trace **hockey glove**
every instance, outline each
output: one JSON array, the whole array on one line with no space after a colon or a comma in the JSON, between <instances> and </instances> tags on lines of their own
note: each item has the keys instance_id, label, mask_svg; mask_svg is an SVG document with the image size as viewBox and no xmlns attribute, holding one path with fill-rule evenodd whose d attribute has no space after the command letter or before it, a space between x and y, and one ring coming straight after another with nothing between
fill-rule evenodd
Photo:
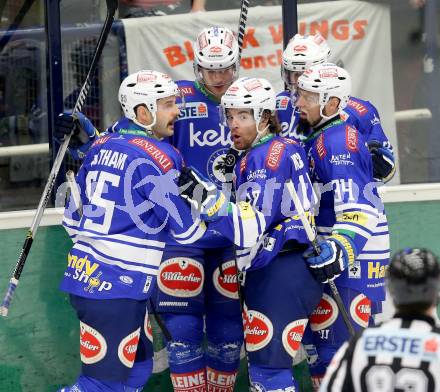
<instances>
[{"instance_id":1,"label":"hockey glove","mask_svg":"<svg viewBox=\"0 0 440 392\"><path fill-rule=\"evenodd\" d=\"M394 176L395 170L395 164L393 152L389 148L385 147L382 143L376 140L372 140L367 143L372 159L373 163L373 176L375 180L380 181L384 183L388 182Z\"/></svg>"},{"instance_id":2,"label":"hockey glove","mask_svg":"<svg viewBox=\"0 0 440 392\"><path fill-rule=\"evenodd\" d=\"M216 170L221 171L224 176L225 176L226 182L231 182L232 180L232 174L234 170L234 168L239 157L242 155L243 151L238 150L233 147L230 147L230 148L225 156L214 168Z\"/></svg>"},{"instance_id":3,"label":"hockey glove","mask_svg":"<svg viewBox=\"0 0 440 392\"><path fill-rule=\"evenodd\" d=\"M200 218L205 221L215 221L221 216L227 215L226 214L228 203L224 194L218 190L216 186L208 180L203 177L195 168L183 167L180 175L178 181L180 196L184 199L200 213Z\"/></svg>"},{"instance_id":4,"label":"hockey glove","mask_svg":"<svg viewBox=\"0 0 440 392\"><path fill-rule=\"evenodd\" d=\"M72 134L69 144L69 150L74 159L78 160L83 158L90 146L99 134L97 130L86 116L79 112L74 115L68 112L60 113L56 120L54 136L56 140L62 143L67 135Z\"/></svg>"},{"instance_id":5,"label":"hockey glove","mask_svg":"<svg viewBox=\"0 0 440 392\"><path fill-rule=\"evenodd\" d=\"M354 263L355 257L354 247L351 241L345 236L337 234L334 234L325 241L318 242L320 253L319 255L313 254L309 251L304 255L312 273L319 282L325 283L339 277L343 270Z\"/></svg>"}]
</instances>

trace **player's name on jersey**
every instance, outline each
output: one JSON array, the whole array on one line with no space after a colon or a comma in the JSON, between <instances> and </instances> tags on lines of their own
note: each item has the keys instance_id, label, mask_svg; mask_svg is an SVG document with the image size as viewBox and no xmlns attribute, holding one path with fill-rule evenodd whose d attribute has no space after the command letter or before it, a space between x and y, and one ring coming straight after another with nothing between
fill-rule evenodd
<instances>
[{"instance_id":1,"label":"player's name on jersey","mask_svg":"<svg viewBox=\"0 0 440 392\"><path fill-rule=\"evenodd\" d=\"M97 165L102 165L114 168L120 170L124 170L125 163L128 155L121 152L104 149L101 149L94 155L93 160L90 165L92 166Z\"/></svg>"}]
</instances>

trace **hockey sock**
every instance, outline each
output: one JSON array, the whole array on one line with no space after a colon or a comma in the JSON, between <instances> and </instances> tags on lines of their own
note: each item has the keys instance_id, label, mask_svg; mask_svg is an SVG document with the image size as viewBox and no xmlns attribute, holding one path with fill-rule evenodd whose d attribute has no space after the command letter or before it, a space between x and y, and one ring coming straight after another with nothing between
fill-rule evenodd
<instances>
[{"instance_id":1,"label":"hockey sock","mask_svg":"<svg viewBox=\"0 0 440 392\"><path fill-rule=\"evenodd\" d=\"M238 371L233 371L229 372L221 371L207 367L207 392L233 392L236 379Z\"/></svg>"},{"instance_id":2,"label":"hockey sock","mask_svg":"<svg viewBox=\"0 0 440 392\"><path fill-rule=\"evenodd\" d=\"M268 368L254 365L251 364L249 368L252 385L256 390L261 390L269 392L273 391L282 392L299 392L298 383L294 380L291 369Z\"/></svg>"},{"instance_id":3,"label":"hockey sock","mask_svg":"<svg viewBox=\"0 0 440 392\"><path fill-rule=\"evenodd\" d=\"M203 320L201 316L184 314L163 314L164 321L173 339L167 343L167 349L169 361L172 384L175 392L206 392L206 376L204 351L202 347L203 331Z\"/></svg>"},{"instance_id":4,"label":"hockey sock","mask_svg":"<svg viewBox=\"0 0 440 392\"><path fill-rule=\"evenodd\" d=\"M130 374L128 378L124 384L126 391L131 391L131 390L135 391L137 389L142 390L142 388L147 382L152 373L153 365L153 359L151 358L141 362L134 362L133 368L131 369ZM131 387L133 389L127 389Z\"/></svg>"},{"instance_id":5,"label":"hockey sock","mask_svg":"<svg viewBox=\"0 0 440 392\"><path fill-rule=\"evenodd\" d=\"M207 387L209 392L232 392L234 388L235 382L240 364L240 353L243 340L243 324L241 315L239 312L232 314L223 314L211 311L206 315L207 337L206 361L207 367Z\"/></svg>"},{"instance_id":6,"label":"hockey sock","mask_svg":"<svg viewBox=\"0 0 440 392\"><path fill-rule=\"evenodd\" d=\"M105 381L90 377L81 375L77 379L76 383L71 386L60 389L58 392L138 392L142 389L132 388L126 389L122 383L120 382Z\"/></svg>"}]
</instances>

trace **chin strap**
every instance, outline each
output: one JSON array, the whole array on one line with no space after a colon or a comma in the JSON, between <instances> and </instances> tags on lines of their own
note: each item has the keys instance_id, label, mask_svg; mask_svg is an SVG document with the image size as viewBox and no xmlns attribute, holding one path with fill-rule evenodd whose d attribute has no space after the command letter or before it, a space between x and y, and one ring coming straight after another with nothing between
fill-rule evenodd
<instances>
[{"instance_id":1,"label":"chin strap","mask_svg":"<svg viewBox=\"0 0 440 392\"><path fill-rule=\"evenodd\" d=\"M269 123L262 131L258 131L258 123L257 125L257 133L256 137L253 142L252 141L251 147L254 147L261 139L262 138L268 134L269 132L268 133Z\"/></svg>"},{"instance_id":2,"label":"chin strap","mask_svg":"<svg viewBox=\"0 0 440 392\"><path fill-rule=\"evenodd\" d=\"M158 138L154 133L152 129L152 128L156 123L156 116L157 115L153 114L153 121L151 124L147 125L141 123L135 118L132 120L135 124L144 129L147 135L152 138L159 140L163 140L163 138Z\"/></svg>"},{"instance_id":3,"label":"chin strap","mask_svg":"<svg viewBox=\"0 0 440 392\"><path fill-rule=\"evenodd\" d=\"M320 112L321 120L315 125L313 125L313 128L319 127L320 126L329 120L339 115L341 111L341 109L340 109L334 114L330 116L326 116L323 112L323 106L320 106Z\"/></svg>"}]
</instances>

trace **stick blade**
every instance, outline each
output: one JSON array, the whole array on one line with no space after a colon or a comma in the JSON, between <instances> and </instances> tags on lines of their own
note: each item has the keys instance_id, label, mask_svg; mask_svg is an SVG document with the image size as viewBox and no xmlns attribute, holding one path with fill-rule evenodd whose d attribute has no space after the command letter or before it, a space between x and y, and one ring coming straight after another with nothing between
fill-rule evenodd
<instances>
[{"instance_id":1,"label":"stick blade","mask_svg":"<svg viewBox=\"0 0 440 392\"><path fill-rule=\"evenodd\" d=\"M0 309L0 316L7 317L8 315L9 309L3 306L1 306Z\"/></svg>"}]
</instances>

